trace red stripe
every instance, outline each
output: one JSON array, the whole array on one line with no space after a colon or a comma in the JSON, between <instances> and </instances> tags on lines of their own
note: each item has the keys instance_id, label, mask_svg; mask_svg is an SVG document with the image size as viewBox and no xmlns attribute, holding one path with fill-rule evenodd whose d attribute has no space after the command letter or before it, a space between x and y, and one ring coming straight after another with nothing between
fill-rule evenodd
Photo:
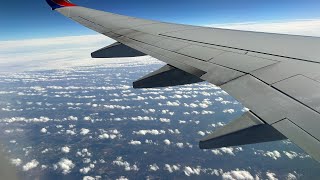
<instances>
[{"instance_id":1,"label":"red stripe","mask_svg":"<svg viewBox=\"0 0 320 180\"><path fill-rule=\"evenodd\" d=\"M70 1L64 0L52 0L53 2L61 6L77 6L75 4L68 2Z\"/></svg>"}]
</instances>

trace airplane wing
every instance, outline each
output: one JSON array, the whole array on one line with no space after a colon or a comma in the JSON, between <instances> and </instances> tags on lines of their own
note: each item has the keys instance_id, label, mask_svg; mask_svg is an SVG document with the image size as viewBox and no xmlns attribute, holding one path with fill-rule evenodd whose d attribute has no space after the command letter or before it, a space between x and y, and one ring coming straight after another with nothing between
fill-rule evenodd
<instances>
[{"instance_id":1,"label":"airplane wing","mask_svg":"<svg viewBox=\"0 0 320 180\"><path fill-rule=\"evenodd\" d=\"M320 161L320 133L319 129L320 125L320 38L314 37L273 34L213 28L176 24L140 19L86 8L77 6L66 0L46 0L52 9L93 30L114 39L118 42L92 53L92 57L97 58L122 57L131 57L149 55L167 63L167 65L133 83L135 88L164 87L207 81L220 87L251 110L238 119L216 131L204 139L200 141L200 148L205 149L248 144L279 140L288 138L312 156L315 160Z\"/></svg>"}]
</instances>

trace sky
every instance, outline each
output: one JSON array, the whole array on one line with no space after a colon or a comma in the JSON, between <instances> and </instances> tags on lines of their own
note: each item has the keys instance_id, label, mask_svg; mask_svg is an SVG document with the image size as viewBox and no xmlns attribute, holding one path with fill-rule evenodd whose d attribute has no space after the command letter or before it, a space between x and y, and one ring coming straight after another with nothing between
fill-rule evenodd
<instances>
[{"instance_id":1,"label":"sky","mask_svg":"<svg viewBox=\"0 0 320 180\"><path fill-rule=\"evenodd\" d=\"M142 18L194 25L208 25L250 22L284 22L305 19L320 19L320 1L310 0L311 1L293 0L270 0L266 1L250 0L189 0L163 0L159 1L145 0L73 0L72 2L81 6ZM26 0L12 0L2 2L0 9L0 18L1 22L0 35L0 41L28 39L58 37L76 35L92 35L96 33L85 28L55 12L50 9L44 0L34 0L26 2Z\"/></svg>"}]
</instances>

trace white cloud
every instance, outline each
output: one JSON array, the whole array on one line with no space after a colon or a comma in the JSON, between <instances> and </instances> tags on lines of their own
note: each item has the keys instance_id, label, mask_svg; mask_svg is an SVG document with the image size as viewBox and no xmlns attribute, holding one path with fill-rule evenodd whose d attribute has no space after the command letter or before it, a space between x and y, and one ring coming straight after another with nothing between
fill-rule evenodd
<instances>
[{"instance_id":1,"label":"white cloud","mask_svg":"<svg viewBox=\"0 0 320 180\"><path fill-rule=\"evenodd\" d=\"M76 135L75 130L66 130L66 134L75 135Z\"/></svg>"},{"instance_id":2,"label":"white cloud","mask_svg":"<svg viewBox=\"0 0 320 180\"><path fill-rule=\"evenodd\" d=\"M80 134L83 135L85 135L89 133L91 131L89 129L83 128L80 130Z\"/></svg>"},{"instance_id":3,"label":"white cloud","mask_svg":"<svg viewBox=\"0 0 320 180\"><path fill-rule=\"evenodd\" d=\"M164 134L167 133L163 130L157 130L154 129L150 130L145 130L133 131L133 134L140 135L147 135L145 134L158 135Z\"/></svg>"},{"instance_id":4,"label":"white cloud","mask_svg":"<svg viewBox=\"0 0 320 180\"><path fill-rule=\"evenodd\" d=\"M39 131L42 133L47 133L47 129L45 128L43 128Z\"/></svg>"},{"instance_id":5,"label":"white cloud","mask_svg":"<svg viewBox=\"0 0 320 180\"><path fill-rule=\"evenodd\" d=\"M247 22L239 23L223 24L219 24L211 25L209 26L215 27L232 29L243 30L254 31L263 32L278 33L293 34L297 35L316 36L320 36L320 19L308 19L304 20L291 20L280 22Z\"/></svg>"},{"instance_id":6,"label":"white cloud","mask_svg":"<svg viewBox=\"0 0 320 180\"><path fill-rule=\"evenodd\" d=\"M18 158L17 159L13 159L9 160L12 162L10 163L16 166L20 166L22 164L22 160Z\"/></svg>"},{"instance_id":7,"label":"white cloud","mask_svg":"<svg viewBox=\"0 0 320 180\"><path fill-rule=\"evenodd\" d=\"M89 176L85 176L84 175L83 180L96 180L96 178Z\"/></svg>"},{"instance_id":8,"label":"white cloud","mask_svg":"<svg viewBox=\"0 0 320 180\"><path fill-rule=\"evenodd\" d=\"M270 157L275 160L276 160L281 157L281 156L280 152L279 152L275 150L273 151L266 151L268 152L264 153L264 156L266 156Z\"/></svg>"},{"instance_id":9,"label":"white cloud","mask_svg":"<svg viewBox=\"0 0 320 180\"><path fill-rule=\"evenodd\" d=\"M157 164L151 164L153 165L149 165L149 170L151 171L155 171L159 170L159 168Z\"/></svg>"},{"instance_id":10,"label":"white cloud","mask_svg":"<svg viewBox=\"0 0 320 180\"><path fill-rule=\"evenodd\" d=\"M130 163L126 161L120 156L121 157L117 157L117 159L113 161L113 164L121 167L124 167L125 171L139 171L139 169L136 164L135 164L131 166L131 164Z\"/></svg>"},{"instance_id":11,"label":"white cloud","mask_svg":"<svg viewBox=\"0 0 320 180\"><path fill-rule=\"evenodd\" d=\"M170 145L171 144L170 140L166 139L165 138L164 142L166 145Z\"/></svg>"},{"instance_id":12,"label":"white cloud","mask_svg":"<svg viewBox=\"0 0 320 180\"><path fill-rule=\"evenodd\" d=\"M115 180L130 180L124 176L120 176L120 177Z\"/></svg>"},{"instance_id":13,"label":"white cloud","mask_svg":"<svg viewBox=\"0 0 320 180\"><path fill-rule=\"evenodd\" d=\"M202 168L192 168L188 166L187 165L184 169L184 172L186 176L196 175L200 175L201 169Z\"/></svg>"},{"instance_id":14,"label":"white cloud","mask_svg":"<svg viewBox=\"0 0 320 180\"><path fill-rule=\"evenodd\" d=\"M66 119L73 121L77 121L78 119L78 118L74 116L70 116Z\"/></svg>"},{"instance_id":15,"label":"white cloud","mask_svg":"<svg viewBox=\"0 0 320 180\"><path fill-rule=\"evenodd\" d=\"M287 178L285 179L290 180L296 180L299 178L295 177L297 176L291 173L288 173Z\"/></svg>"},{"instance_id":16,"label":"white cloud","mask_svg":"<svg viewBox=\"0 0 320 180\"><path fill-rule=\"evenodd\" d=\"M198 134L202 136L205 136L205 132L201 131L198 131Z\"/></svg>"},{"instance_id":17,"label":"white cloud","mask_svg":"<svg viewBox=\"0 0 320 180\"><path fill-rule=\"evenodd\" d=\"M155 64L160 62L150 57L122 58L120 63L118 58L112 58L107 61L104 59L91 59L90 54L94 51L115 41L102 35L87 35L85 36L76 36L64 37L50 38L26 40L8 41L0 41L0 59L10 59L10 61L0 61L0 68L1 72L16 71L39 70L64 69L72 69L73 67L86 66L94 66L96 65L112 67L117 67L142 64Z\"/></svg>"},{"instance_id":18,"label":"white cloud","mask_svg":"<svg viewBox=\"0 0 320 180\"><path fill-rule=\"evenodd\" d=\"M71 172L71 171L75 166L71 160L64 158L63 158L57 163L59 164L57 164L60 169L61 169L63 174L67 174Z\"/></svg>"},{"instance_id":19,"label":"white cloud","mask_svg":"<svg viewBox=\"0 0 320 180\"><path fill-rule=\"evenodd\" d=\"M184 144L182 143L176 143L176 146L180 148L183 148L184 146Z\"/></svg>"},{"instance_id":20,"label":"white cloud","mask_svg":"<svg viewBox=\"0 0 320 180\"><path fill-rule=\"evenodd\" d=\"M222 179L225 180L254 180L254 178L251 174L250 172L241 170L233 170L235 171L226 172L222 174Z\"/></svg>"},{"instance_id":21,"label":"white cloud","mask_svg":"<svg viewBox=\"0 0 320 180\"><path fill-rule=\"evenodd\" d=\"M165 164L164 170L166 170L170 172L168 173L172 173L172 172L180 170L180 165L172 165L172 166L168 164Z\"/></svg>"},{"instance_id":22,"label":"white cloud","mask_svg":"<svg viewBox=\"0 0 320 180\"><path fill-rule=\"evenodd\" d=\"M278 178L276 178L276 174L271 172L267 172L266 175L268 179L269 180L278 180Z\"/></svg>"},{"instance_id":23,"label":"white cloud","mask_svg":"<svg viewBox=\"0 0 320 180\"><path fill-rule=\"evenodd\" d=\"M99 137L97 138L102 139L109 139L111 137L106 133L99 135Z\"/></svg>"},{"instance_id":24,"label":"white cloud","mask_svg":"<svg viewBox=\"0 0 320 180\"><path fill-rule=\"evenodd\" d=\"M127 144L136 145L140 145L143 144L139 141L136 141L132 140Z\"/></svg>"},{"instance_id":25,"label":"white cloud","mask_svg":"<svg viewBox=\"0 0 320 180\"><path fill-rule=\"evenodd\" d=\"M85 167L83 168L82 168L78 171L83 174L87 174L91 169L90 167Z\"/></svg>"},{"instance_id":26,"label":"white cloud","mask_svg":"<svg viewBox=\"0 0 320 180\"><path fill-rule=\"evenodd\" d=\"M64 147L63 148L62 146L61 151L65 153L69 153L70 152L70 148L66 146Z\"/></svg>"},{"instance_id":27,"label":"white cloud","mask_svg":"<svg viewBox=\"0 0 320 180\"><path fill-rule=\"evenodd\" d=\"M235 110L233 109L226 109L222 111L224 112L222 113L227 113L231 114L235 112Z\"/></svg>"},{"instance_id":28,"label":"white cloud","mask_svg":"<svg viewBox=\"0 0 320 180\"><path fill-rule=\"evenodd\" d=\"M39 162L37 160L33 159L33 160L27 163L22 167L23 171L28 171L32 169L37 167L39 164Z\"/></svg>"},{"instance_id":29,"label":"white cloud","mask_svg":"<svg viewBox=\"0 0 320 180\"><path fill-rule=\"evenodd\" d=\"M160 120L159 118L160 122L166 123L170 123L171 120L167 118L160 118Z\"/></svg>"}]
</instances>

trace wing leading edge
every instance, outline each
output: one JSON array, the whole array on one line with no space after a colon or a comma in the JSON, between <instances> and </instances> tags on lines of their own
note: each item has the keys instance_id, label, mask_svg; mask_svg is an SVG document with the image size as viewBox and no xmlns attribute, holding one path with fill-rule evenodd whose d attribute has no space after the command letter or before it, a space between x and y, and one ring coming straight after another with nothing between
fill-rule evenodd
<instances>
[{"instance_id":1,"label":"wing leading edge","mask_svg":"<svg viewBox=\"0 0 320 180\"><path fill-rule=\"evenodd\" d=\"M141 19L95 10L77 6L66 0L47 0L48 4L55 10L77 22L87 27L116 40L117 43L92 53L93 57L99 58L149 55L167 63L164 67L134 82L134 88L163 87L206 81L219 86L251 110L237 120L216 131L204 139L200 141L200 148L214 148L280 140L288 138L307 152L316 160L320 161L320 133L317 129L320 125L320 71L320 53L313 48L320 47L320 38L240 31L175 24Z\"/></svg>"}]
</instances>

